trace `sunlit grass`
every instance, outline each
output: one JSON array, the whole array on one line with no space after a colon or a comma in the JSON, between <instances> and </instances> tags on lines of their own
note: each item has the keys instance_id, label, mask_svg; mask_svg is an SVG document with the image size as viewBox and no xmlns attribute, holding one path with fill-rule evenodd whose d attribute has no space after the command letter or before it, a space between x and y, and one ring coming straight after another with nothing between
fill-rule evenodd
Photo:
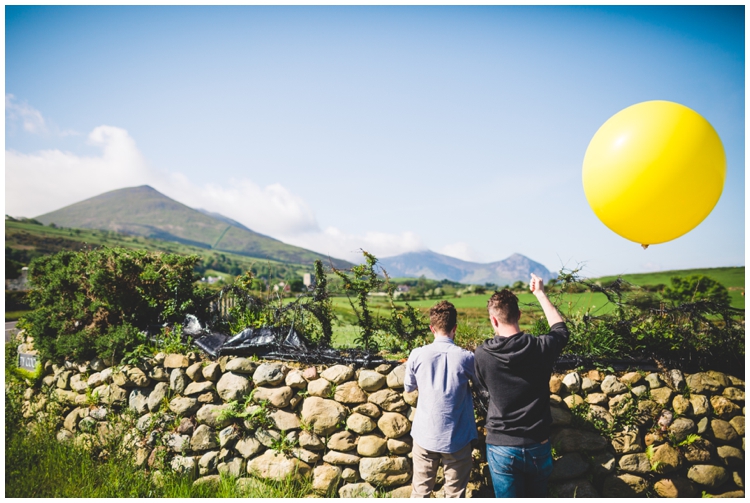
<instances>
[{"instance_id":1,"label":"sunlit grass","mask_svg":"<svg viewBox=\"0 0 750 503\"><path fill-rule=\"evenodd\" d=\"M61 443L56 440L52 431L26 432L17 430L5 446L5 466L6 474L5 497L118 498L148 497L171 498L300 498L312 493L310 480L299 482L288 481L278 482L268 482L246 476L246 483L239 487L234 478L222 478L219 484L194 486L192 476L182 475L166 470L160 481L156 482L146 470L135 468L130 459L130 452L120 456L111 454L102 460L83 449L76 447L71 443Z\"/></svg>"}]
</instances>

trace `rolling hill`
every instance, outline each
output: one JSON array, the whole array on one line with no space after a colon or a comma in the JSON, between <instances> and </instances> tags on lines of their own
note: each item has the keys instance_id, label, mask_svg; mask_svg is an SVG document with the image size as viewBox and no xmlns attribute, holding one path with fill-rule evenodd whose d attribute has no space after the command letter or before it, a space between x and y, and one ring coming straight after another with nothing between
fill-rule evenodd
<instances>
[{"instance_id":1,"label":"rolling hill","mask_svg":"<svg viewBox=\"0 0 750 503\"><path fill-rule=\"evenodd\" d=\"M193 246L259 258L264 258L298 264L312 264L317 258L328 264L329 257L315 252L291 245L253 231L231 219L205 210L196 210L169 198L147 185L111 191L34 218L46 225L53 223L59 226L74 228L107 230L167 241L173 241ZM347 268L353 265L343 260L330 258L336 268Z\"/></svg>"},{"instance_id":2,"label":"rolling hill","mask_svg":"<svg viewBox=\"0 0 750 503\"><path fill-rule=\"evenodd\" d=\"M530 273L534 273L546 281L555 276L545 266L519 254L514 254L504 260L485 264L470 262L451 257L427 250L428 251L412 252L380 259L379 263L391 277L423 277L437 280L446 279L466 284L476 284L493 283L497 285L508 285L518 281L529 281Z\"/></svg>"}]
</instances>

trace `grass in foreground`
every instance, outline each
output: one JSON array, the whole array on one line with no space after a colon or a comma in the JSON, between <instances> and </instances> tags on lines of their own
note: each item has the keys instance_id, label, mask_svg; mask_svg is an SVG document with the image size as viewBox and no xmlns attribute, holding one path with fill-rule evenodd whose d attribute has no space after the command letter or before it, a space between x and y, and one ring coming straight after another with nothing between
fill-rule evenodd
<instances>
[{"instance_id":1,"label":"grass in foreground","mask_svg":"<svg viewBox=\"0 0 750 503\"><path fill-rule=\"evenodd\" d=\"M193 486L192 478L165 470L163 480L158 485L146 471L135 468L127 455L119 456L111 454L103 459L98 459L90 453L69 443L60 444L55 438L53 430L32 431L17 430L6 440L5 453L5 497L36 497L101 498L149 497L172 498L182 497L215 498L236 498L240 497L261 498L302 498L311 492L310 483L279 482L271 483L252 478L244 489L238 489L234 479L224 477L218 486Z\"/></svg>"}]
</instances>

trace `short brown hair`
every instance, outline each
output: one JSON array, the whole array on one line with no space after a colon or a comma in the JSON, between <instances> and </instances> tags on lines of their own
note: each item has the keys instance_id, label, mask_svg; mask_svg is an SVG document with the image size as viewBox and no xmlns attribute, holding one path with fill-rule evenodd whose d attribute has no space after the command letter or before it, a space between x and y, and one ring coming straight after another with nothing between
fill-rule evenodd
<instances>
[{"instance_id":1,"label":"short brown hair","mask_svg":"<svg viewBox=\"0 0 750 503\"><path fill-rule=\"evenodd\" d=\"M430 325L437 331L443 333L449 333L457 324L457 312L455 306L448 301L442 300L433 306L430 310Z\"/></svg>"},{"instance_id":2,"label":"short brown hair","mask_svg":"<svg viewBox=\"0 0 750 503\"><path fill-rule=\"evenodd\" d=\"M513 324L518 322L520 318L520 311L518 305L518 298L508 288L494 293L488 301L487 305L490 315L495 316L501 324Z\"/></svg>"}]
</instances>

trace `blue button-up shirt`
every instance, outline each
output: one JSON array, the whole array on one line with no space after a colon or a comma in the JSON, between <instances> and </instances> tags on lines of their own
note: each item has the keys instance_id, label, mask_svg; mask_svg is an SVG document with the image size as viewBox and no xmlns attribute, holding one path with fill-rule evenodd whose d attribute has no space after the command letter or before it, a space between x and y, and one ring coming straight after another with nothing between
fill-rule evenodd
<instances>
[{"instance_id":1,"label":"blue button-up shirt","mask_svg":"<svg viewBox=\"0 0 750 503\"><path fill-rule=\"evenodd\" d=\"M429 451L444 453L453 453L465 447L468 443L477 438L477 430L469 381L474 379L474 354L457 346L449 337L436 336L433 343L413 350L407 361L403 388L408 392L419 389L418 405L411 432L414 441L421 447Z\"/></svg>"}]
</instances>

